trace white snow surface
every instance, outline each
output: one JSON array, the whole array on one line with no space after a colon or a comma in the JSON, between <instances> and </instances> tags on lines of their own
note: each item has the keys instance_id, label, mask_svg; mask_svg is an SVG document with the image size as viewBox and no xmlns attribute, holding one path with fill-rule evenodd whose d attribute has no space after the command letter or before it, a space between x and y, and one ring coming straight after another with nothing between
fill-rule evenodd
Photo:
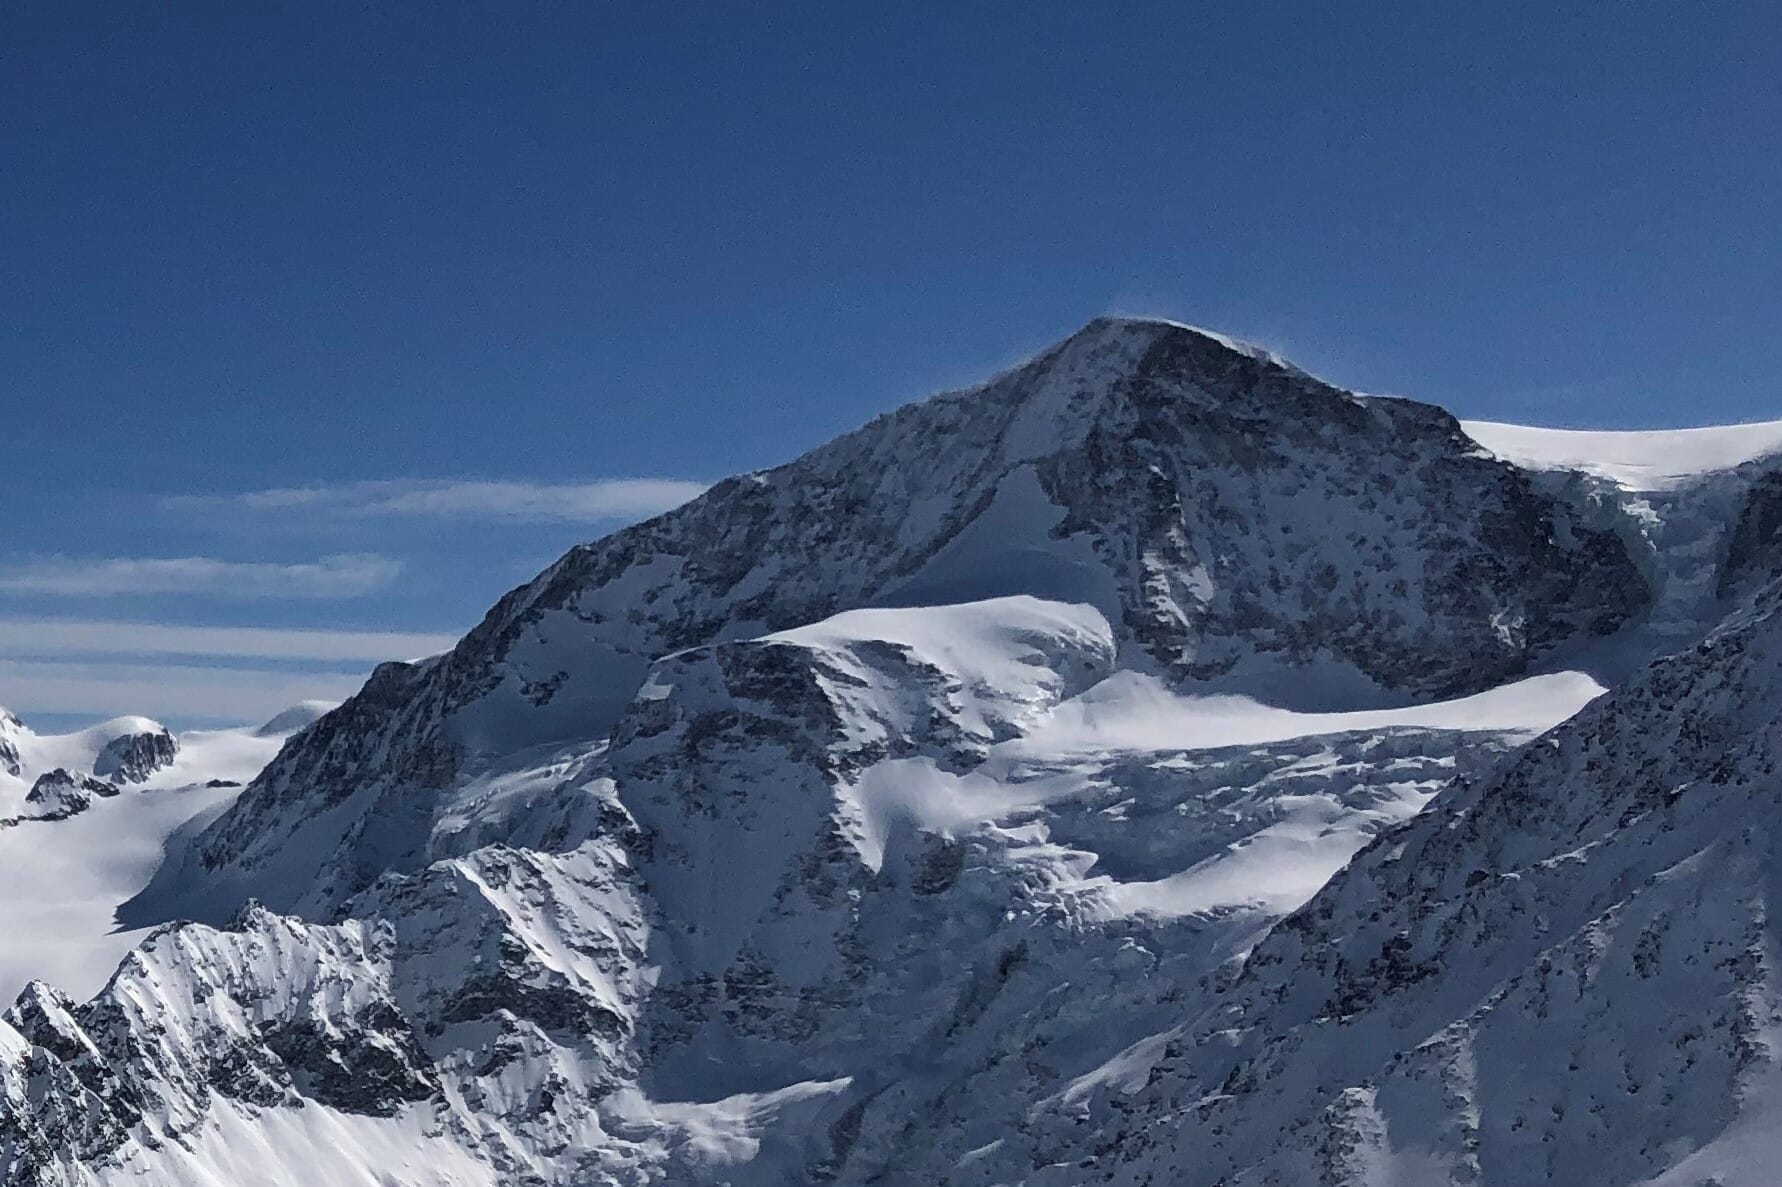
<instances>
[{"instance_id":1,"label":"white snow surface","mask_svg":"<svg viewBox=\"0 0 1782 1187\"><path fill-rule=\"evenodd\" d=\"M1461 421L1464 431L1493 455L1530 470L1578 470L1607 480L1630 491L1666 491L1701 477L1782 453L1782 420L1671 430L1580 430L1545 428L1486 421Z\"/></svg>"},{"instance_id":2,"label":"white snow surface","mask_svg":"<svg viewBox=\"0 0 1782 1187\"><path fill-rule=\"evenodd\" d=\"M161 863L168 838L189 822L225 807L277 751L291 731L242 728L187 731L176 736L180 748L173 762L108 798L96 796L85 810L62 820L21 819L0 829L0 993L9 1002L30 979L42 979L83 998L97 991L148 928L119 929L113 917L118 907L144 888ZM25 808L24 796L37 776L57 768L90 775L99 753L115 738L162 731L160 724L142 716L118 718L65 735L40 735L0 710L0 725L23 761L18 776L0 768L0 819L16 819Z\"/></svg>"},{"instance_id":3,"label":"white snow surface","mask_svg":"<svg viewBox=\"0 0 1782 1187\"><path fill-rule=\"evenodd\" d=\"M256 735L262 737L282 737L307 726L335 707L336 703L323 700L304 700L275 715L256 730Z\"/></svg>"},{"instance_id":4,"label":"white snow surface","mask_svg":"<svg viewBox=\"0 0 1782 1187\"><path fill-rule=\"evenodd\" d=\"M643 1180L764 1186L805 1181L835 1120L879 1097L956 1113L948 1083L982 1073L995 1079L956 1122L985 1132L975 1164L999 1165L987 1144L1035 1089L1009 1081L1008 1053L1042 1039L1068 1080L1104 1083L1106 1063L1169 1023L1174 995L1249 945L1373 836L1413 814L1454 774L1478 770L1601 691L1590 679L1561 672L1456 701L1345 713L1292 713L1238 697L1181 696L1153 677L1117 670L1114 631L1095 607L1017 596L959 605L850 611L801 628L672 655L653 666L607 753L574 760L528 751L478 780L478 827L581 846L562 858L493 845L375 885L326 926L258 911L224 931L191 924L152 936L100 999L148 1028L162 1154L133 1141L69 1184L283 1182L292 1166L344 1183L481 1185L522 1169L567 1185L582 1157ZM348 1060L364 1058L356 1018L385 1018L386 1002L420 1030L441 1083L435 1099L367 1117L328 1097L261 1122L206 1082L214 1053L318 1015ZM549 990L547 1019L575 1000L623 1023L594 1041L527 1021ZM121 797L42 829L103 826ZM649 839L633 855L609 822L628 815ZM1000 976L994 1007L962 1006ZM937 1048L932 1030L953 1013L953 1036ZM726 999L703 1001L715 977ZM540 1092L565 1103L540 1113ZM1060 977L1083 990L1060 998Z\"/></svg>"},{"instance_id":5,"label":"white snow surface","mask_svg":"<svg viewBox=\"0 0 1782 1187\"><path fill-rule=\"evenodd\" d=\"M1532 737L1569 717L1606 690L1592 677L1582 672L1565 671L1534 676L1467 697L1391 708L1333 712L1303 712L1273 707L1248 696L1187 694L1173 691L1154 676L1122 671L1059 707L1036 729L1004 751L1009 760L1068 754L1105 754L1133 750L1197 749L1235 745L1254 745L1315 735L1409 728L1498 731Z\"/></svg>"}]
</instances>

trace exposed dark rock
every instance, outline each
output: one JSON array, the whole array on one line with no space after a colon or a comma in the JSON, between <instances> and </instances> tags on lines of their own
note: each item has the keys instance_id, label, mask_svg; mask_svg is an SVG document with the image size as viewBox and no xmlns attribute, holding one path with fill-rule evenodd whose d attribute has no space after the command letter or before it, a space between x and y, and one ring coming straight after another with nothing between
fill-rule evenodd
<instances>
[{"instance_id":1,"label":"exposed dark rock","mask_svg":"<svg viewBox=\"0 0 1782 1187\"><path fill-rule=\"evenodd\" d=\"M20 775L23 769L21 755L13 738L8 736L23 733L25 728L20 720L9 711L0 707L0 771L16 777Z\"/></svg>"},{"instance_id":2,"label":"exposed dark rock","mask_svg":"<svg viewBox=\"0 0 1782 1187\"><path fill-rule=\"evenodd\" d=\"M278 1057L303 1095L345 1112L390 1117L407 1104L429 1098L439 1090L438 1078L406 1018L392 1005L383 1001L351 1018L325 1020L308 1018L278 1023L262 1029L264 1045Z\"/></svg>"},{"instance_id":3,"label":"exposed dark rock","mask_svg":"<svg viewBox=\"0 0 1782 1187\"><path fill-rule=\"evenodd\" d=\"M94 777L71 772L64 768L56 768L39 776L25 797L27 803L41 809L36 818L48 820L64 819L84 811L90 807L93 797L108 798L120 794L120 789L113 784Z\"/></svg>"},{"instance_id":4,"label":"exposed dark rock","mask_svg":"<svg viewBox=\"0 0 1782 1187\"><path fill-rule=\"evenodd\" d=\"M140 783L156 771L172 764L178 755L178 742L167 730L161 729L118 737L107 743L94 760L94 774L121 784Z\"/></svg>"},{"instance_id":5,"label":"exposed dark rock","mask_svg":"<svg viewBox=\"0 0 1782 1187\"><path fill-rule=\"evenodd\" d=\"M1750 486L1729 536L1718 582L1718 593L1724 598L1741 588L1761 585L1782 574L1782 471L1771 471L1758 477Z\"/></svg>"}]
</instances>

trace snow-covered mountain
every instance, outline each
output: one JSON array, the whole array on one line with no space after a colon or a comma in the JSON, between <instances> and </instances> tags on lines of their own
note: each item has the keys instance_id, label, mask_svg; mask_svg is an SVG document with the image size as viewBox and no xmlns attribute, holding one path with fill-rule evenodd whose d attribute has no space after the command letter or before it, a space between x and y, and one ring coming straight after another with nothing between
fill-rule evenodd
<instances>
[{"instance_id":1,"label":"snow-covered mountain","mask_svg":"<svg viewBox=\"0 0 1782 1187\"><path fill-rule=\"evenodd\" d=\"M1256 349L1171 323L1105 319L985 386L911 405L778 469L727 481L678 511L573 550L441 657L380 670L340 709L268 724L296 728L259 776L161 830L118 920L147 932L105 986L29 984L0 1024L0 1178L19 1185L354 1184L1083 1184L1763 1183L1777 1121L1770 802L1782 684L1782 430L1588 436L1459 422L1430 405L1344 393ZM80 743L39 807L105 781L81 812L0 831L54 837L150 796L98 772L146 771L142 788L171 787L199 742L138 728ZM53 750L0 717L0 779L35 788Z\"/></svg>"},{"instance_id":2,"label":"snow-covered mountain","mask_svg":"<svg viewBox=\"0 0 1782 1187\"><path fill-rule=\"evenodd\" d=\"M1608 634L1645 608L1648 590L1598 506L1543 495L1522 471L1486 456L1447 413L1423 403L1354 397L1267 357L1170 323L1103 320L983 387L910 405L781 468L725 481L681 509L578 549L502 601L451 653L419 665L385 665L347 705L302 737L205 835L187 881L216 903L252 893L276 907L327 911L387 868L408 871L464 850L457 842L519 751L602 741L660 657L690 647L804 625L856 607L944 605L1018 593L1093 607L1111 626L1117 663L1172 683L1254 693L1308 709L1476 692L1515 676L1563 643Z\"/></svg>"}]
</instances>

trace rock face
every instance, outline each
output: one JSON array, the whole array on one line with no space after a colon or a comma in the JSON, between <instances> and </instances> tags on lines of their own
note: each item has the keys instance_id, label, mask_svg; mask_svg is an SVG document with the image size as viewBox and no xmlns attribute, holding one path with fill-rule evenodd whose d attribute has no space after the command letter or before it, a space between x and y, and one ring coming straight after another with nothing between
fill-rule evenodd
<instances>
[{"instance_id":1,"label":"rock face","mask_svg":"<svg viewBox=\"0 0 1782 1187\"><path fill-rule=\"evenodd\" d=\"M1763 473L1749 487L1727 542L1725 559L1721 568L1718 591L1724 597L1754 585L1760 586L1782 574L1782 473Z\"/></svg>"},{"instance_id":2,"label":"rock face","mask_svg":"<svg viewBox=\"0 0 1782 1187\"><path fill-rule=\"evenodd\" d=\"M1757 1186L1782 1154L1782 1006L1770 896L1782 880L1773 818L1782 682L1775 464L1761 457L1653 492L1563 468L1520 468L1485 454L1438 408L1342 393L1260 352L1168 323L1106 320L981 388L910 406L779 469L728 481L680 510L578 549L501 603L447 656L381 667L352 701L300 727L236 803L174 852L144 902L193 921L157 927L89 1002L34 983L0 1021L0 1181L25 1187L329 1182L364 1187L1172 1184L1373 1187L1432 1183ZM1637 673L1608 693L1579 666Z\"/></svg>"},{"instance_id":3,"label":"rock face","mask_svg":"<svg viewBox=\"0 0 1782 1187\"><path fill-rule=\"evenodd\" d=\"M101 778L124 784L142 782L155 772L172 764L178 755L178 742L165 728L121 736L107 743L94 760L94 773Z\"/></svg>"},{"instance_id":4,"label":"rock face","mask_svg":"<svg viewBox=\"0 0 1782 1187\"><path fill-rule=\"evenodd\" d=\"M21 776L23 769L23 760L18 744L18 737L25 732L25 728L18 718L9 711L0 707L0 771L15 777Z\"/></svg>"},{"instance_id":5,"label":"rock face","mask_svg":"<svg viewBox=\"0 0 1782 1187\"><path fill-rule=\"evenodd\" d=\"M1170 323L1104 320L981 388L910 405L781 468L728 480L679 510L574 550L533 582L507 595L451 653L421 665L384 665L360 694L298 737L202 839L198 861L223 899L253 889L288 908L319 881L333 888L308 904L325 910L380 868L416 869L437 855L442 796L503 754L602 734L621 716L654 659L681 649L810 623L855 606L929 606L1020 593L1093 605L1112 624L1119 662L1177 683L1292 692L1317 704L1325 687L1367 688L1417 697L1457 695L1501 683L1562 641L1610 633L1646 606L1649 592L1620 540L1510 466L1483 455L1444 410L1406 400L1361 398L1319 382L1270 357Z\"/></svg>"},{"instance_id":6,"label":"rock face","mask_svg":"<svg viewBox=\"0 0 1782 1187\"><path fill-rule=\"evenodd\" d=\"M183 1144L215 1109L255 1111L305 1106L371 1119L417 1109L433 1112L457 1140L472 1141L497 1172L519 1174L527 1156L506 1154L502 1116L541 1106L544 1114L523 1128L540 1146L562 1148L545 1093L580 1099L611 1075L601 1060L623 1038L620 1011L636 987L606 969L633 966L642 927L616 888L625 878L599 849L559 858L486 849L472 862L435 868L420 878L383 885L363 904L368 915L330 926L310 925L250 906L224 930L191 925L161 931L134 953L100 997L78 1008L42 985L30 987L0 1025L0 1166L8 1185L91 1183L119 1165L163 1183L202 1181ZM579 1036L560 1069L551 1067L552 1032ZM474 1053L447 1054L454 1038L469 1029L485 1040ZM533 1077L521 1089L512 1064Z\"/></svg>"},{"instance_id":7,"label":"rock face","mask_svg":"<svg viewBox=\"0 0 1782 1187\"><path fill-rule=\"evenodd\" d=\"M1037 1176L1033 1182L1330 1183L1426 1182L1632 1184L1672 1171L1667 1183L1759 1183L1771 1172L1739 1130L1773 1125L1782 997L1776 979L1771 898L1779 870L1773 796L1779 744L1775 708L1782 693L1782 592L1775 588L1699 646L1666 660L1528 748L1492 776L1456 785L1421 816L1376 843L1256 948L1232 987L1169 1036L1139 1092L1081 1102L1118 1154L1091 1174Z\"/></svg>"}]
</instances>

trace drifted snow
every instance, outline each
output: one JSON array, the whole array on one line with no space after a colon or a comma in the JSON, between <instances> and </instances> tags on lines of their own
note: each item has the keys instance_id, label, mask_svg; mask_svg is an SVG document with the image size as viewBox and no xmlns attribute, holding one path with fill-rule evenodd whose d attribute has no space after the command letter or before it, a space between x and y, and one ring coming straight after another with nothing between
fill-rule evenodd
<instances>
[{"instance_id":1,"label":"drifted snow","mask_svg":"<svg viewBox=\"0 0 1782 1187\"><path fill-rule=\"evenodd\" d=\"M1526 678L1473 696L1394 708L1322 713L1285 710L1236 695L1199 696L1173 692L1154 677L1124 671L1058 708L1029 738L1008 747L1008 761L1045 754L1090 753L1259 744L1318 734L1379 731L1408 727L1443 730L1489 730L1533 736L1563 721L1606 690L1585 673L1567 671Z\"/></svg>"},{"instance_id":2,"label":"drifted snow","mask_svg":"<svg viewBox=\"0 0 1782 1187\"><path fill-rule=\"evenodd\" d=\"M322 700L306 700L280 712L260 726L255 732L259 737L285 736L309 725L335 707L336 703Z\"/></svg>"},{"instance_id":3,"label":"drifted snow","mask_svg":"<svg viewBox=\"0 0 1782 1187\"><path fill-rule=\"evenodd\" d=\"M134 793L97 801L89 809L66 820L0 829L0 967L0 997L10 1001L31 978L42 978L82 998L97 991L129 950L147 933L148 928L117 929L116 909L146 885L162 861L166 838L190 819L225 805L240 788L212 789L196 786Z\"/></svg>"}]
</instances>

